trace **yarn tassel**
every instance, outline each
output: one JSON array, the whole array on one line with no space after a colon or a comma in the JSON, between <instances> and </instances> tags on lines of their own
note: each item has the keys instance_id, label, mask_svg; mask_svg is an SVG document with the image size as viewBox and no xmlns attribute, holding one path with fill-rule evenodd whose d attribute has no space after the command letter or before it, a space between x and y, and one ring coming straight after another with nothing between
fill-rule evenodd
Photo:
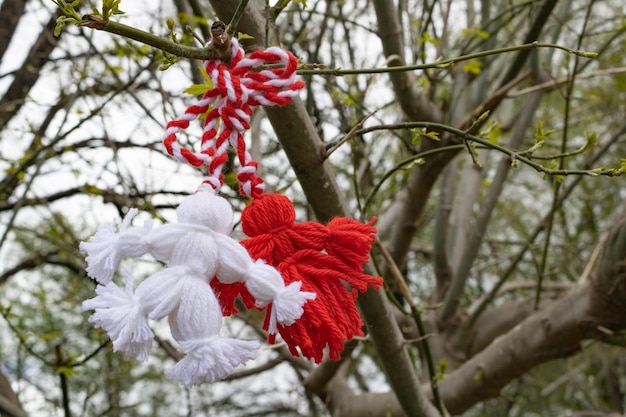
<instances>
[{"instance_id":1,"label":"yarn tassel","mask_svg":"<svg viewBox=\"0 0 626 417\"><path fill-rule=\"evenodd\" d=\"M224 283L217 279L213 279L209 282L212 288L220 302L221 309L223 316L228 316L236 314L240 311L235 306L236 299L241 296L242 302L247 309L252 309L255 305L255 299L246 288L245 283L241 282L237 282L229 284Z\"/></svg>"},{"instance_id":2,"label":"yarn tassel","mask_svg":"<svg viewBox=\"0 0 626 417\"><path fill-rule=\"evenodd\" d=\"M290 326L278 326L279 333L287 344L291 353L298 356L298 348L302 355L319 363L323 358L323 349L327 346L330 359L338 361L345 341L363 335L361 318L355 304L357 291L364 292L368 286L378 289L382 284L381 279L354 271L332 256L309 249L305 249L298 252L280 264L278 268L286 283L295 280L303 282L303 291L313 291L319 296L305 305L305 312L301 318ZM352 291L347 290L344 283L354 286Z\"/></svg>"}]
</instances>

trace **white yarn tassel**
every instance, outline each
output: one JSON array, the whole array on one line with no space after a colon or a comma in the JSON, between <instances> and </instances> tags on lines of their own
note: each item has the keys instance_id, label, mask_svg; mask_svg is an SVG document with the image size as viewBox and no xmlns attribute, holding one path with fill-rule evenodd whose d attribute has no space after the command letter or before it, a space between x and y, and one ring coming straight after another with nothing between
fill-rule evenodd
<instances>
[{"instance_id":1,"label":"white yarn tassel","mask_svg":"<svg viewBox=\"0 0 626 417\"><path fill-rule=\"evenodd\" d=\"M186 386L192 386L221 379L233 373L236 366L255 357L254 351L259 348L259 343L255 341L247 341L217 337L189 340L180 343L180 349L187 355L172 368L165 370L165 375L173 379L177 379Z\"/></svg>"},{"instance_id":2,"label":"white yarn tassel","mask_svg":"<svg viewBox=\"0 0 626 417\"><path fill-rule=\"evenodd\" d=\"M118 268L123 256L127 256L136 257L141 256L148 251L148 247L145 237L149 232L152 226L152 221L145 222L143 227L137 228L129 228L131 221L138 213L137 209L131 209L125 217L117 233L113 224L102 225L88 242L81 242L79 247L88 253L86 260L88 265L86 269L88 275L94 279L99 283L105 285L110 282L116 269Z\"/></svg>"},{"instance_id":3,"label":"white yarn tassel","mask_svg":"<svg viewBox=\"0 0 626 417\"><path fill-rule=\"evenodd\" d=\"M180 344L180 349L187 355L173 367L166 371L166 376L177 379L187 386L210 382L223 378L233 372L235 367L255 357L255 352L261 345L256 341L245 341L221 337L220 332L222 319L220 306L218 301L210 287L204 283L197 280L189 280L183 294L181 303L169 316L169 322L172 334Z\"/></svg>"},{"instance_id":4,"label":"white yarn tassel","mask_svg":"<svg viewBox=\"0 0 626 417\"><path fill-rule=\"evenodd\" d=\"M114 351L121 351L142 361L147 361L154 335L148 324L142 307L138 299L133 293L133 284L130 269L126 268L124 272L126 284L125 290L120 289L115 283L111 282L104 286L99 284L96 289L96 297L83 302L82 306L83 310L96 310L89 320L93 325L106 331L112 341Z\"/></svg>"},{"instance_id":5,"label":"white yarn tassel","mask_svg":"<svg viewBox=\"0 0 626 417\"><path fill-rule=\"evenodd\" d=\"M275 334L277 330L275 322L287 326L292 324L301 317L304 311L303 306L306 301L315 299L316 294L309 292L300 292L302 282L297 281L292 283L279 292L274 296L268 330L269 334Z\"/></svg>"}]
</instances>

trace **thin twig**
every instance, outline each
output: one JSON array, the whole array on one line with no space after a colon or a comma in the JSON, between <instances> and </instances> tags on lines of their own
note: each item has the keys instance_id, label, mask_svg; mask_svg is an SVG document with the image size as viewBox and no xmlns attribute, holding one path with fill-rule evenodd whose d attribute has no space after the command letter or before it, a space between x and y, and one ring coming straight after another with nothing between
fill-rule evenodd
<instances>
[{"instance_id":1,"label":"thin twig","mask_svg":"<svg viewBox=\"0 0 626 417\"><path fill-rule=\"evenodd\" d=\"M572 54L587 58L593 58L598 54L569 48L554 44L533 42L526 44L489 50L438 61L434 63L418 65L389 67L383 68L344 69L301 69L296 72L300 75L329 75L340 76L354 74L367 74L401 72L431 69L442 69L450 67L459 62L505 53L543 48L559 49ZM83 15L77 25L81 27L87 27L112 33L138 41L179 57L204 60L215 58L215 48L210 45L206 48L198 48L186 46L132 27L111 20L105 21L101 16L94 14ZM242 0L229 25L227 30L232 31L241 17L238 13L239 8L244 8L248 0Z\"/></svg>"},{"instance_id":2,"label":"thin twig","mask_svg":"<svg viewBox=\"0 0 626 417\"><path fill-rule=\"evenodd\" d=\"M396 164L392 169L385 173L378 183L373 187L367 196L363 204L363 214L364 216L370 204L374 197L382 186L384 182L399 170L404 169L408 166L417 162L428 156L443 152L454 151L458 151L464 149L464 144L456 144L437 148L418 153Z\"/></svg>"},{"instance_id":3,"label":"thin twig","mask_svg":"<svg viewBox=\"0 0 626 417\"><path fill-rule=\"evenodd\" d=\"M194 30L191 26L192 25L187 25L186 24L185 29L201 46L204 45L204 41Z\"/></svg>"},{"instance_id":4,"label":"thin twig","mask_svg":"<svg viewBox=\"0 0 626 417\"><path fill-rule=\"evenodd\" d=\"M341 146L346 142L355 136L356 136L355 132L362 128L365 122L378 111L376 110L367 115L363 118L355 125L352 128L347 134L328 148L323 158L326 159Z\"/></svg>"},{"instance_id":5,"label":"thin twig","mask_svg":"<svg viewBox=\"0 0 626 417\"><path fill-rule=\"evenodd\" d=\"M602 168L598 169L557 169L549 168L533 160L532 158L523 156L518 151L493 143L486 139L473 135L469 134L465 131L443 124L431 122L406 122L389 125L385 125L373 126L356 131L355 134L362 134L380 130L405 129L423 128L436 131L441 130L452 134L462 139L467 139L483 146L500 152L510 157L513 163L520 162L533 168L537 171L550 176L568 176L575 175L598 176L619 176L623 174L621 169Z\"/></svg>"},{"instance_id":6,"label":"thin twig","mask_svg":"<svg viewBox=\"0 0 626 417\"><path fill-rule=\"evenodd\" d=\"M357 74L388 73L393 72L403 72L430 69L443 69L451 67L458 62L511 52L537 49L542 48L559 49L575 55L587 58L595 58L596 53L572 49L555 44L533 42L526 44L503 48L498 48L490 50L474 53L453 58L439 60L433 63L416 65L395 66L383 68L341 69L302 69L297 72L301 75L326 75L339 76Z\"/></svg>"},{"instance_id":7,"label":"thin twig","mask_svg":"<svg viewBox=\"0 0 626 417\"><path fill-rule=\"evenodd\" d=\"M545 90L549 90L557 88L562 85L571 82L572 76L568 76L562 78L548 81L515 91L508 93L505 97L511 98L515 98L532 93L536 91ZM573 76L573 78L577 80L620 74L626 73L626 67L620 67L618 68L612 68L593 71L585 73L580 73Z\"/></svg>"},{"instance_id":8,"label":"thin twig","mask_svg":"<svg viewBox=\"0 0 626 417\"><path fill-rule=\"evenodd\" d=\"M55 347L55 354L56 360L55 362L56 368L60 378L61 391L62 395L62 401L64 412L64 417L71 417L72 415L70 407L69 390L67 380L67 376L65 372L62 368L67 367L68 361L65 357L62 351L62 347L59 343Z\"/></svg>"},{"instance_id":9,"label":"thin twig","mask_svg":"<svg viewBox=\"0 0 626 417\"><path fill-rule=\"evenodd\" d=\"M232 17L230 22L227 27L228 31L231 36L236 32L236 28L244 13L244 11L247 5L249 0L240 0L240 1Z\"/></svg>"}]
</instances>

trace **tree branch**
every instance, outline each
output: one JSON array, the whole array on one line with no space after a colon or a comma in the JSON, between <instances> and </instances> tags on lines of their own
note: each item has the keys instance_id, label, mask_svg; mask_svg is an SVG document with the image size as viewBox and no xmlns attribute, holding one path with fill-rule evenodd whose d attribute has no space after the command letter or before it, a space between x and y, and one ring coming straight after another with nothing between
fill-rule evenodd
<instances>
[{"instance_id":1,"label":"tree branch","mask_svg":"<svg viewBox=\"0 0 626 417\"><path fill-rule=\"evenodd\" d=\"M439 320L444 321L450 318L457 310L459 302L472 266L477 256L490 220L504 186L505 181L512 164L507 158L502 158L498 165L497 171L483 199L478 215L470 230L468 239L462 250L459 261L454 270L454 274L449 291L447 292L443 306L439 313ZM543 95L540 91L531 97L525 104L517 120L508 145L512 149L518 148L521 144L528 126L537 109Z\"/></svg>"},{"instance_id":2,"label":"tree branch","mask_svg":"<svg viewBox=\"0 0 626 417\"><path fill-rule=\"evenodd\" d=\"M76 24L80 27L86 27L115 34L147 44L163 51L179 57L203 60L212 59L218 57L218 52L211 44L206 48L200 48L183 45L127 25L122 24L111 20L105 21L101 16L93 14L87 14L82 16L82 20Z\"/></svg>"},{"instance_id":3,"label":"tree branch","mask_svg":"<svg viewBox=\"0 0 626 417\"><path fill-rule=\"evenodd\" d=\"M17 26L25 10L27 0L11 0L7 1L3 1L0 7L0 59L3 58Z\"/></svg>"},{"instance_id":4,"label":"tree branch","mask_svg":"<svg viewBox=\"0 0 626 417\"><path fill-rule=\"evenodd\" d=\"M48 61L50 55L56 46L58 41L53 35L54 28L56 24L56 20L60 13L52 15L42 30L21 66L15 73L14 79L0 100L0 131L4 128L9 121L17 114L24 104L24 99L37 80L43 67Z\"/></svg>"},{"instance_id":5,"label":"tree branch","mask_svg":"<svg viewBox=\"0 0 626 417\"><path fill-rule=\"evenodd\" d=\"M499 395L501 389L514 379L524 374L534 367L553 359L567 357L579 352L583 341L589 339L603 340L606 336L604 329L616 332L626 329L626 318L622 313L626 307L626 205L624 211L604 243L603 254L592 279L571 290L566 296L551 304L545 309L535 313L500 337L456 370L446 375L439 385L440 393L447 409L453 414L462 413L474 404ZM378 394L378 401L393 407L394 402L393 393Z\"/></svg>"},{"instance_id":6,"label":"tree branch","mask_svg":"<svg viewBox=\"0 0 626 417\"><path fill-rule=\"evenodd\" d=\"M266 113L318 220L324 222L335 216L349 215L344 199L336 184L334 176L330 168L323 158L325 154L323 145L309 116L301 100L295 98L290 105L285 107L265 107ZM384 294L378 291L369 290L358 298L365 321L369 327L370 334L391 385L398 395L403 408L409 416L438 416L437 411L427 399L420 385L412 363L405 348L402 335L394 319ZM259 10L249 6L240 24L240 28L256 40L263 40L265 36L265 24ZM222 20L227 21L232 14L235 5L229 1L212 0L212 5ZM277 39L271 42L277 44Z\"/></svg>"},{"instance_id":7,"label":"tree branch","mask_svg":"<svg viewBox=\"0 0 626 417\"><path fill-rule=\"evenodd\" d=\"M8 379L4 374L0 372L0 415L10 417L28 417L15 393L12 388Z\"/></svg>"}]
</instances>

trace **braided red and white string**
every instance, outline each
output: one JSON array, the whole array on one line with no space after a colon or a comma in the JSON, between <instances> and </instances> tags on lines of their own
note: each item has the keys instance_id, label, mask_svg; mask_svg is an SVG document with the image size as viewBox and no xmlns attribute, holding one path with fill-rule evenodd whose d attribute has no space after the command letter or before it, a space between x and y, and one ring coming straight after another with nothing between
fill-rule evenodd
<instances>
[{"instance_id":1,"label":"braided red and white string","mask_svg":"<svg viewBox=\"0 0 626 417\"><path fill-rule=\"evenodd\" d=\"M236 151L240 166L237 177L240 184L240 193L252 198L261 195L264 189L263 181L256 176L257 164L247 151L243 135L250 127L250 120L253 106L287 105L294 96L304 87L304 83L296 78L297 60L292 54L277 47L271 47L262 51L255 51L247 58L235 37L231 41L231 57L228 63L221 60L209 60L202 63L213 84L212 88L205 93L197 103L187 108L183 115L171 121L167 125L163 140L167 152L177 159L194 167L207 166L207 178L203 181L216 190L223 184L222 169L227 159L227 149L230 144ZM203 130L200 150L196 151L186 148L179 143L177 134L188 127L191 121L206 113ZM263 65L282 64L280 68L263 69Z\"/></svg>"}]
</instances>

